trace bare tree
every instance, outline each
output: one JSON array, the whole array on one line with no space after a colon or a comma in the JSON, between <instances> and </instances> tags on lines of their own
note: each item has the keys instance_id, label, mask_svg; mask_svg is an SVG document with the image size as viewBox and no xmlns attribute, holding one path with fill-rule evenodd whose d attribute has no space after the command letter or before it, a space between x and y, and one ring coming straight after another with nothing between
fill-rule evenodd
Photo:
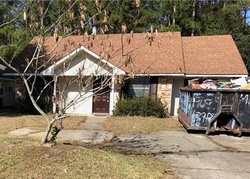
<instances>
[{"instance_id":1,"label":"bare tree","mask_svg":"<svg viewBox=\"0 0 250 179\"><path fill-rule=\"evenodd\" d=\"M86 6L81 2L69 0L66 3L67 9L59 9L58 17L49 26L45 26L47 15L54 1L41 1L41 3L35 3L36 12L35 15L31 9L32 1L27 1L23 9L23 19L26 23L26 27L36 32L37 34L26 48L25 54L21 55L17 58L5 59L0 53L0 60L14 73L20 78L24 85L27 93L35 109L43 116L47 123L45 133L40 143L52 142L63 128L63 121L67 116L67 114L79 104L93 96L97 96L115 89L115 85L121 85L126 78L134 77L132 52L138 49L128 49L133 37L133 32L127 33L125 23L121 28L120 43L121 47L119 54L110 40L109 42L109 36L104 33L108 31L107 23L108 15L107 11L108 7L112 5L113 1L109 1L108 5L104 6L99 0L94 1L97 14L93 14L90 18L94 24L98 23L99 29L98 39L94 27L91 35L84 27L89 23L86 18ZM53 105L53 117L50 117L43 108L39 105L39 101L45 95ZM77 14L74 10L75 5L79 5L80 12L78 15L80 18L79 25L74 29L72 24L66 23L66 20L75 18ZM148 44L152 45L154 37L152 26L151 32L140 38L145 39L145 44L141 44L141 46ZM95 46L96 40L99 48L98 55L89 50ZM14 18L0 25L0 27L13 22L18 18ZM118 67L125 66L129 71L128 75ZM74 40L72 34L82 34L78 40ZM102 14L103 20L96 21L95 16ZM87 59L93 58L95 65L89 65ZM74 85L75 95L69 95L69 91ZM115 56L116 62L111 63L108 61ZM78 58L79 54L81 58L76 65L74 60ZM37 89L37 83L44 83ZM59 121L59 126L55 126L55 121ZM134 8L139 8L137 3ZM60 55L62 51L65 55Z\"/></svg>"},{"instance_id":2,"label":"bare tree","mask_svg":"<svg viewBox=\"0 0 250 179\"><path fill-rule=\"evenodd\" d=\"M27 27L31 29L35 30L39 33L32 41L33 48L30 58L25 59L25 66L20 66L20 61L16 62L14 56L11 60L7 59L0 55L0 60L14 73L18 75L23 82L30 100L37 111L43 116L47 123L45 134L42 139L41 143L49 142L55 139L58 133L63 129L62 120L67 117L66 111L73 106L89 97L87 94L105 93L108 88L111 84L111 80L115 81L113 73L115 66L110 66L105 72L101 72L101 68L108 66L106 61L101 59L97 66L94 70L102 76L97 76L94 74L90 74L86 75L83 71L88 71L85 64L83 62L81 67L74 71L74 76L69 77L64 73L70 68L73 57L61 63L56 61L54 54L57 48L61 47L63 39L75 32L76 34L76 30L70 31L66 29L71 28L66 26L58 28L60 26L64 23L64 17L67 16L74 19L73 7L77 5L77 1L68 0L68 9L62 12L55 22L52 23L50 27L45 28L44 24L45 18L51 6L52 1L44 5L42 0L38 6L39 12L38 14L40 18L38 22L36 19L35 14L28 14L28 9L33 2L28 0L23 11L23 20L27 23ZM54 89L51 96L47 95L53 103L53 110L54 114L52 118L42 109L38 102L41 98L51 87ZM45 34L54 30L53 34L54 42L53 48L46 52L44 44L46 40ZM67 101L66 93L68 89L73 84L78 84L78 93L71 101ZM85 16L85 12L86 8L82 2L81 5L81 17L80 26L84 31L84 27L87 23ZM57 66L54 73L48 78L45 73L41 72L48 67L56 64ZM98 10L98 14L104 13L104 18L107 19L106 8L108 7L104 7L96 0ZM7 22L0 24L1 27L14 22L18 17L16 17ZM53 126L56 121L61 121L59 128L54 126L54 132L51 133ZM42 88L37 89L37 82L42 80L44 84ZM86 31L85 34L86 38L94 38L94 36L88 35ZM96 80L100 83L98 85L94 86ZM63 83L58 83L58 80L63 81ZM75 42L68 42L69 45ZM63 33L59 31L63 29ZM86 93L90 91L93 93ZM106 54L104 54L103 59Z\"/></svg>"}]
</instances>

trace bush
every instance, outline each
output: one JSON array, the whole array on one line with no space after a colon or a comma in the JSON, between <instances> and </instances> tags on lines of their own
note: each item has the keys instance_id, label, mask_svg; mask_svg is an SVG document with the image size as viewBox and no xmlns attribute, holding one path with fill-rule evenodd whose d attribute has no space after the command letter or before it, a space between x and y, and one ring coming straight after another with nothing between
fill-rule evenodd
<instances>
[{"instance_id":1,"label":"bush","mask_svg":"<svg viewBox=\"0 0 250 179\"><path fill-rule=\"evenodd\" d=\"M20 98L16 99L14 106L16 112L23 114L39 114L39 113L35 108L32 103L28 95L29 94L24 94L26 95L22 98ZM52 107L52 103L46 100L46 95L44 95L39 99L38 104L38 106L41 107L42 110L47 113L51 111Z\"/></svg>"},{"instance_id":2,"label":"bush","mask_svg":"<svg viewBox=\"0 0 250 179\"><path fill-rule=\"evenodd\" d=\"M161 118L167 117L167 112L164 105L163 104L160 100L161 99L154 99L148 96L139 96L141 97L137 97L130 99L126 99L118 101L116 104L115 110L113 111L113 115L116 116L154 116L160 118Z\"/></svg>"}]
</instances>

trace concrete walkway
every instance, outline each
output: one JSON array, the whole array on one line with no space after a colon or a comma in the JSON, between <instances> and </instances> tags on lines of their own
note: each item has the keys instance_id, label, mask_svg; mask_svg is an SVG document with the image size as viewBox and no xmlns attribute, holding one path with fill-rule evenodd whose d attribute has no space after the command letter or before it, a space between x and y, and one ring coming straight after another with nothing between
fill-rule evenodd
<instances>
[{"instance_id":1,"label":"concrete walkway","mask_svg":"<svg viewBox=\"0 0 250 179\"><path fill-rule=\"evenodd\" d=\"M67 130L63 129L58 135L57 138L58 142L59 140L68 141L77 141L91 143L100 143L111 140L114 136L113 132L104 131L103 127L102 126L103 123L106 118L105 116L89 116L85 122L81 124L83 129L79 130ZM44 132L41 132L41 129L22 128L10 132L8 133L9 135L22 136L26 136L40 138L44 135Z\"/></svg>"}]
</instances>

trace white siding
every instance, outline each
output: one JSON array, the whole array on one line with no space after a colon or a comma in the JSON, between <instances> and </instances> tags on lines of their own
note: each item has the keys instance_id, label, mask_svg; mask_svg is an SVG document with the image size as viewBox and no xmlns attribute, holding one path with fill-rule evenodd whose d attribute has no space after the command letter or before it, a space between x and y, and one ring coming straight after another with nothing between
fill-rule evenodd
<instances>
[{"instance_id":1,"label":"white siding","mask_svg":"<svg viewBox=\"0 0 250 179\"><path fill-rule=\"evenodd\" d=\"M77 75L81 70L82 75L90 76L91 75L99 75L110 74L110 72L102 67L105 64L101 63L100 62L100 61L94 58L89 55L86 55L86 54L82 52L73 58L75 59L71 60L72 61L67 63L69 64L64 65L60 65L55 69L55 73L58 74L60 74L64 76L72 76Z\"/></svg>"},{"instance_id":2,"label":"white siding","mask_svg":"<svg viewBox=\"0 0 250 179\"><path fill-rule=\"evenodd\" d=\"M87 77L99 75L110 75L114 72L119 74L123 72L117 68L108 65L105 61L101 61L101 60L94 57L84 51L82 51L70 57L72 59L67 59L66 63L63 62L57 65L54 70L49 70L54 72L55 75L60 76L58 82L59 86L60 86L58 90L62 89L63 85L66 83L65 79L73 79L73 75L74 76L78 75L80 70L83 76ZM83 101L77 103L66 110L66 113L77 114L83 114L85 115L92 114L93 110L93 93L88 90L84 90L87 92L82 97ZM64 107L77 97L79 94L78 84L76 83L70 86L69 86L64 96L64 100L58 105ZM117 98L118 93L113 84L112 86L110 96L109 110L109 114L112 114Z\"/></svg>"},{"instance_id":3,"label":"white siding","mask_svg":"<svg viewBox=\"0 0 250 179\"><path fill-rule=\"evenodd\" d=\"M64 96L65 98L64 104L60 104L65 107L66 107L74 100L78 98L77 102L75 103L66 110L66 113L77 114L87 115L92 114L92 107L93 99L92 101L93 94L90 90L86 90L86 93L85 93L80 96L79 90L78 83L74 83L70 85L65 92ZM63 85L65 84L65 80L61 78L58 83L60 88L58 90L62 89ZM68 77L69 79L71 78L69 77Z\"/></svg>"},{"instance_id":4,"label":"white siding","mask_svg":"<svg viewBox=\"0 0 250 179\"><path fill-rule=\"evenodd\" d=\"M178 110L179 106L179 91L180 87L183 87L184 85L184 78L173 78L172 96L171 97L171 109L170 114L173 115L177 115Z\"/></svg>"}]
</instances>

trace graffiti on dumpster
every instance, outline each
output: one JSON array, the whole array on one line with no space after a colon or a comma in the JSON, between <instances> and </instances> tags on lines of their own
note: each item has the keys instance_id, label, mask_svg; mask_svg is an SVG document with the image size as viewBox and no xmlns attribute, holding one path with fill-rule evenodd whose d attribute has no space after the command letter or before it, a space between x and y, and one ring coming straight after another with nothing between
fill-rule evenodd
<instances>
[{"instance_id":1,"label":"graffiti on dumpster","mask_svg":"<svg viewBox=\"0 0 250 179\"><path fill-rule=\"evenodd\" d=\"M180 96L179 104L180 110L186 114L189 114L190 113L191 105L190 98L190 94L189 92L181 91Z\"/></svg>"},{"instance_id":2,"label":"graffiti on dumpster","mask_svg":"<svg viewBox=\"0 0 250 179\"><path fill-rule=\"evenodd\" d=\"M242 93L239 95L238 108L238 116L241 121L243 124L245 128L250 128L250 97L248 93Z\"/></svg>"},{"instance_id":3,"label":"graffiti on dumpster","mask_svg":"<svg viewBox=\"0 0 250 179\"><path fill-rule=\"evenodd\" d=\"M195 92L197 93L193 93L192 109L191 118L191 126L195 126L206 127L208 123L213 117L216 112L217 108L216 95L216 93L209 93Z\"/></svg>"},{"instance_id":4,"label":"graffiti on dumpster","mask_svg":"<svg viewBox=\"0 0 250 179\"><path fill-rule=\"evenodd\" d=\"M215 113L209 113L211 112L205 113L207 112L202 112L196 111L194 110L192 114L192 121L191 125L194 126L203 126L201 127L207 126L208 122L209 121L213 118L214 114Z\"/></svg>"}]
</instances>

